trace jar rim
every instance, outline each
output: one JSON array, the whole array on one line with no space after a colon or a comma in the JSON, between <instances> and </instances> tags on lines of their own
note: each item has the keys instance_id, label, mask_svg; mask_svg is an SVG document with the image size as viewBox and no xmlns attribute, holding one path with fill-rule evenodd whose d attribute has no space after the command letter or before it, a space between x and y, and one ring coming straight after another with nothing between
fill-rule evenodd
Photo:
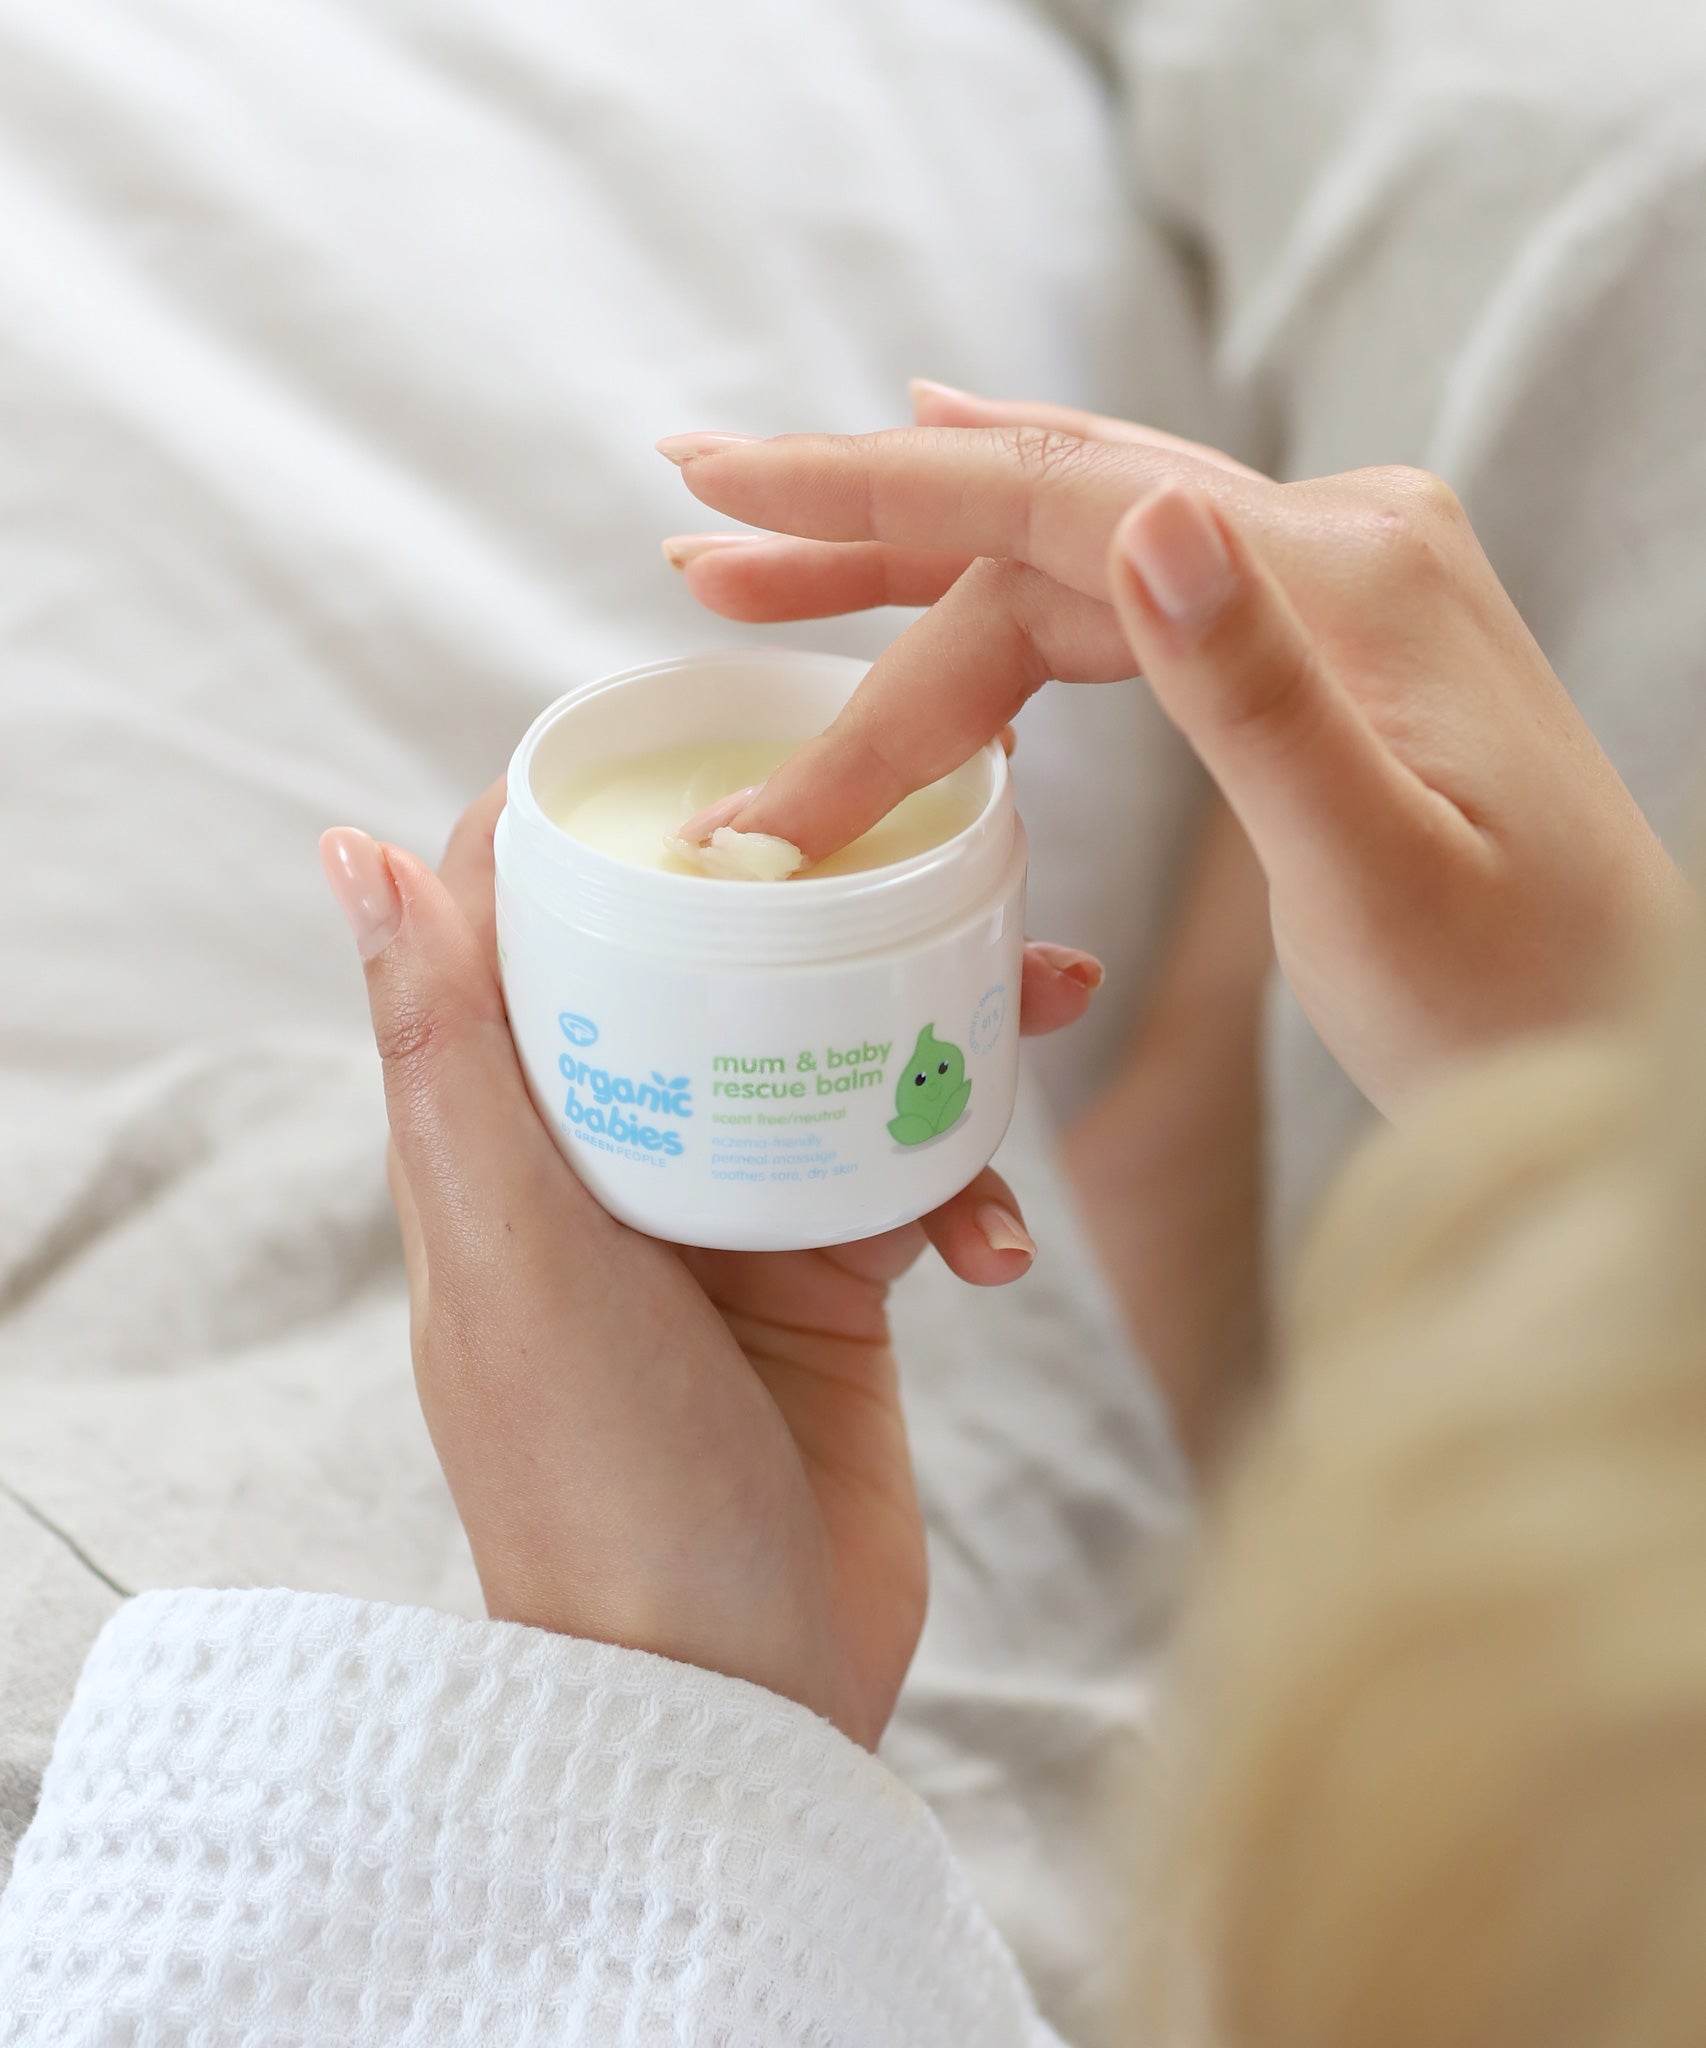
<instances>
[{"instance_id":1,"label":"jar rim","mask_svg":"<svg viewBox=\"0 0 1706 2048\"><path fill-rule=\"evenodd\" d=\"M511 760L498 836L499 868L505 882L542 898L563 922L621 945L746 965L843 958L907 942L968 911L998 884L1008 865L1017 825L1010 766L998 740L979 750L988 786L978 813L953 836L904 860L852 873L765 883L686 875L640 866L577 840L547 815L533 780L541 749L568 722L616 694L638 690L718 710L742 699L776 704L792 693L808 730L829 722L871 666L854 657L770 647L730 649L654 661L580 683L545 708L526 731Z\"/></svg>"}]
</instances>

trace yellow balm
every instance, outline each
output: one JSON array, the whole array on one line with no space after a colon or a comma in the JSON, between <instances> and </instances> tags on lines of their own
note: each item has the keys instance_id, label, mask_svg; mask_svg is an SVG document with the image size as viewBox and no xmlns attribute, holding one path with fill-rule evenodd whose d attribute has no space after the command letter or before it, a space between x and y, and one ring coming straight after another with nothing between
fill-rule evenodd
<instances>
[{"instance_id":1,"label":"yellow balm","mask_svg":"<svg viewBox=\"0 0 1706 2048\"><path fill-rule=\"evenodd\" d=\"M797 742L771 740L715 740L606 761L557 787L545 808L553 823L582 844L643 868L688 875L710 874L723 879L783 880L798 862L797 851L781 840L720 830L708 850L688 849L674 836L684 822L731 792L764 782L795 749ZM807 879L854 874L904 861L951 840L974 820L984 800L984 773L976 762L906 797L866 834L805 872Z\"/></svg>"}]
</instances>

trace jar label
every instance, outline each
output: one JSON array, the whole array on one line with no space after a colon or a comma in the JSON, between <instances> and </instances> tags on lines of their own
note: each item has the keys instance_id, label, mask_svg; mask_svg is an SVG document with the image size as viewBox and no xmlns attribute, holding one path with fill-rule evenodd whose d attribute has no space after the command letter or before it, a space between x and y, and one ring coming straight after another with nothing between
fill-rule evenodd
<instances>
[{"instance_id":1,"label":"jar label","mask_svg":"<svg viewBox=\"0 0 1706 2048\"><path fill-rule=\"evenodd\" d=\"M612 947L567 928L499 883L499 928L505 940L503 978L511 1025L534 1100L559 1146L600 1201L624 1222L675 1242L758 1249L833 1243L885 1230L932 1210L973 1178L997 1146L1011 1111L1017 1064L1016 1002L1022 941L1022 869L1002 902L962 927L909 951L800 970L713 969Z\"/></svg>"}]
</instances>

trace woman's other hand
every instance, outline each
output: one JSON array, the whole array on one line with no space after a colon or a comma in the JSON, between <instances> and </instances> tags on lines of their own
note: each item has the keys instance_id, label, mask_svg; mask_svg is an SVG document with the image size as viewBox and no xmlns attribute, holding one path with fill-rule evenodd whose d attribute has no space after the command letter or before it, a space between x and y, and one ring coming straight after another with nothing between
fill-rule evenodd
<instances>
[{"instance_id":1,"label":"woman's other hand","mask_svg":"<svg viewBox=\"0 0 1706 2048\"><path fill-rule=\"evenodd\" d=\"M698 498L768 533L691 560L698 593L739 616L785 617L891 600L932 605L881 657L840 720L778 770L736 822L788 837L819 858L916 786L955 767L1048 679L1110 680L1139 669L1218 783L1266 871L1277 958L1318 1031L1363 1091L1388 1110L1439 1064L1466 1050L1587 1014L1608 999L1642 930L1686 899L1678 874L1510 602L1450 490L1420 471L1377 470L1283 486L1171 438L1045 411L1018 424L933 426L859 437L680 437L665 446Z\"/></svg>"},{"instance_id":2,"label":"woman's other hand","mask_svg":"<svg viewBox=\"0 0 1706 2048\"><path fill-rule=\"evenodd\" d=\"M413 1354L422 1406L469 1538L491 1615L643 1649L750 1680L811 1707L869 1746L880 1737L916 1644L925 1604L925 1553L886 1321L886 1290L931 1241L956 1273L975 1284L999 1284L1023 1274L1034 1252L1010 1189L989 1170L925 1223L831 1250L748 1256L670 1247L617 1224L590 1197L539 1121L513 1051L496 970L492 851L501 784L463 817L437 876L407 854L346 829L327 834L321 855L364 960L392 1132L391 1175L409 1269ZM1050 1030L1081 1015L1101 974L1089 956L1036 945L1027 950L1021 1002L1024 1029Z\"/></svg>"}]
</instances>

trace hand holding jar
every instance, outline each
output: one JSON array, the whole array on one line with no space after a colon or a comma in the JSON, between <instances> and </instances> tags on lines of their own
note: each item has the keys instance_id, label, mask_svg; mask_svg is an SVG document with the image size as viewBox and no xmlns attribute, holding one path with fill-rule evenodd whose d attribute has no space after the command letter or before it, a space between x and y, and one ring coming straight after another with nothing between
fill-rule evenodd
<instances>
[{"instance_id":1,"label":"hand holding jar","mask_svg":"<svg viewBox=\"0 0 1706 2048\"><path fill-rule=\"evenodd\" d=\"M987 1169L924 1221L838 1248L759 1254L679 1248L640 1234L607 1215L566 1162L531 1100L507 1022L496 957L492 839L505 792L497 786L463 817L437 876L405 852L342 829L322 843L326 870L363 958L393 1137L391 1169L410 1277L413 1349L419 1395L495 1617L635 1647L750 1680L801 1702L874 1747L916 1646L925 1604L925 1551L884 1307L889 1285L930 1245L971 1284L998 1285L1024 1274L1035 1252L1010 1189ZM1025 1029L1051 1030L1081 1015L1101 974L1094 960L1062 948L1027 948L1020 995Z\"/></svg>"}]
</instances>

